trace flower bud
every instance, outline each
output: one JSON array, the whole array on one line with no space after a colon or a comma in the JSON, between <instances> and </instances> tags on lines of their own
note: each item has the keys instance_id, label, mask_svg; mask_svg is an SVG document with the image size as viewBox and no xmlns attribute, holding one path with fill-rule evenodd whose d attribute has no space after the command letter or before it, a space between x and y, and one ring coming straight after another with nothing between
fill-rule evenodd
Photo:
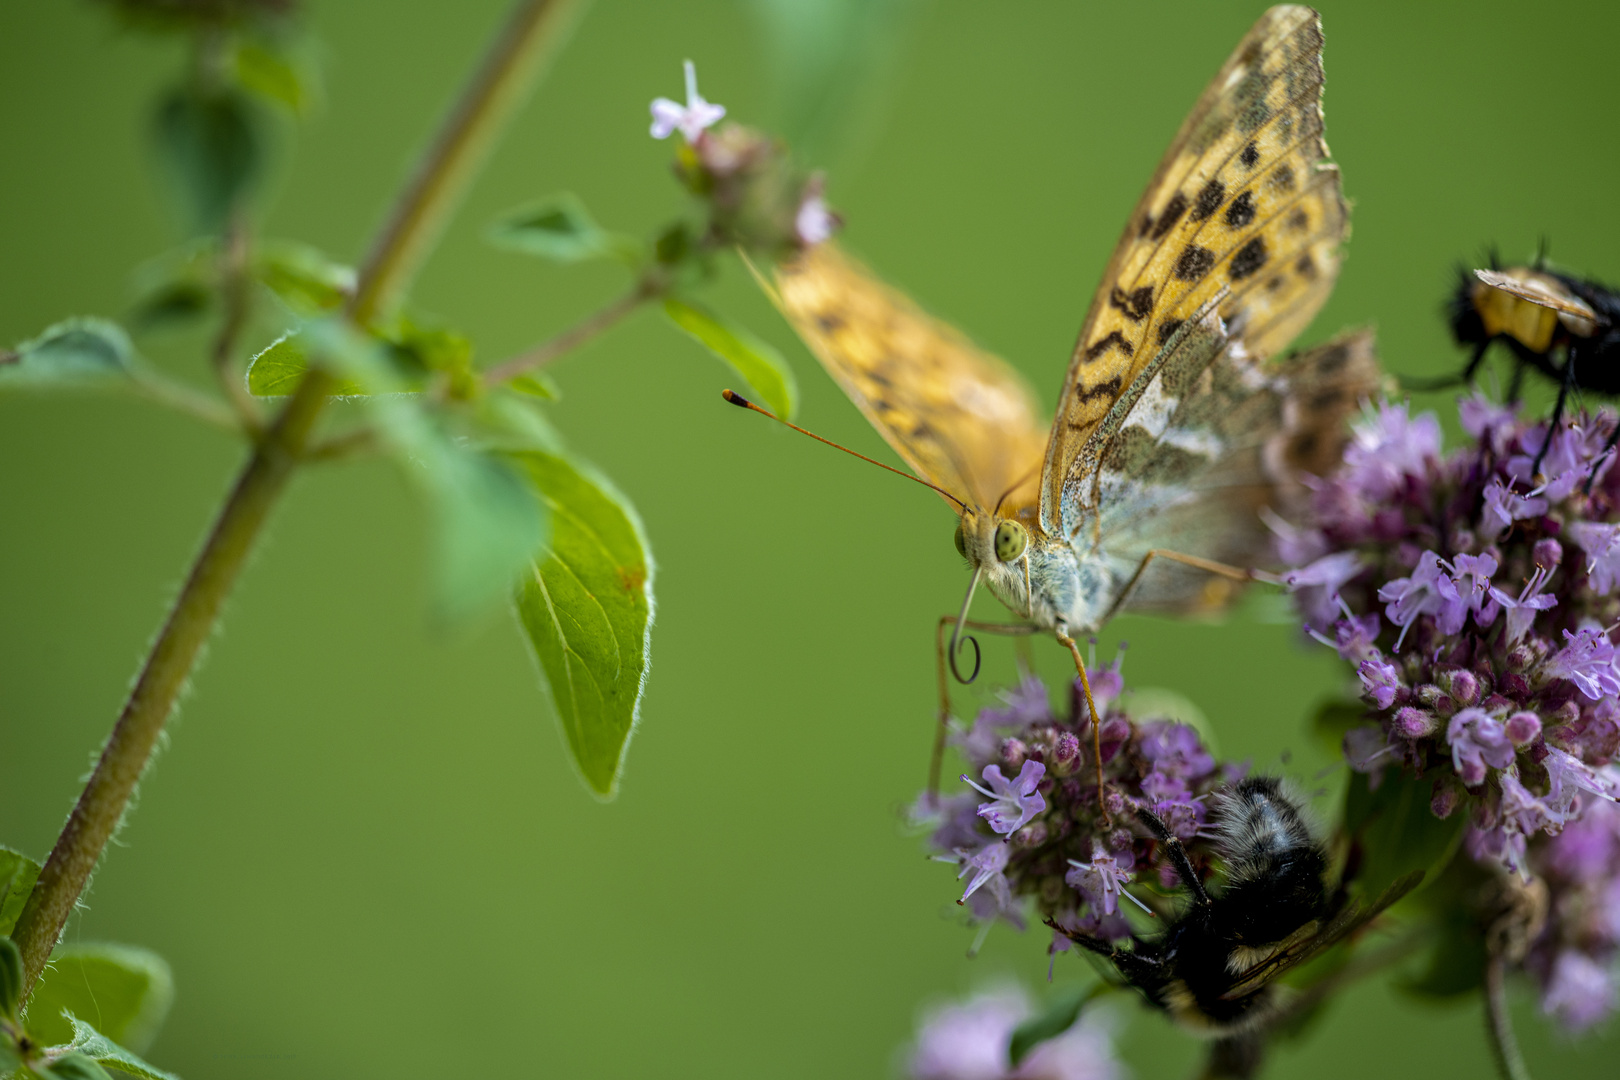
<instances>
[{"instance_id":1,"label":"flower bud","mask_svg":"<svg viewBox=\"0 0 1620 1080\"><path fill-rule=\"evenodd\" d=\"M1532 559L1535 566L1545 570L1550 570L1558 566L1561 562L1563 550L1559 542L1552 538L1548 537L1540 540L1534 545L1532 552Z\"/></svg>"},{"instance_id":2,"label":"flower bud","mask_svg":"<svg viewBox=\"0 0 1620 1080\"><path fill-rule=\"evenodd\" d=\"M1013 834L1012 839L1015 846L1026 848L1035 848L1046 842L1048 835L1048 830L1044 821L1036 820L1025 826Z\"/></svg>"},{"instance_id":3,"label":"flower bud","mask_svg":"<svg viewBox=\"0 0 1620 1080\"><path fill-rule=\"evenodd\" d=\"M1499 696L1506 700L1521 701L1530 695L1530 688L1528 680L1523 673L1511 672L1504 675L1498 682L1498 694L1492 696Z\"/></svg>"},{"instance_id":4,"label":"flower bud","mask_svg":"<svg viewBox=\"0 0 1620 1080\"><path fill-rule=\"evenodd\" d=\"M1459 707L1470 707L1478 702L1481 691L1480 682L1473 672L1463 669L1443 673L1439 678L1439 684Z\"/></svg>"},{"instance_id":5,"label":"flower bud","mask_svg":"<svg viewBox=\"0 0 1620 1080\"><path fill-rule=\"evenodd\" d=\"M1444 819L1449 817L1457 808L1461 800L1461 794L1455 784L1445 783L1437 783L1431 801L1431 811L1437 818Z\"/></svg>"},{"instance_id":6,"label":"flower bud","mask_svg":"<svg viewBox=\"0 0 1620 1080\"><path fill-rule=\"evenodd\" d=\"M1119 828L1110 833L1107 839L1108 848L1115 852L1123 852L1129 850L1133 847L1135 838L1129 829Z\"/></svg>"},{"instance_id":7,"label":"flower bud","mask_svg":"<svg viewBox=\"0 0 1620 1080\"><path fill-rule=\"evenodd\" d=\"M1073 733L1064 732L1055 740L1050 757L1050 770L1053 775L1060 777L1067 776L1073 773L1080 760L1080 745L1078 737Z\"/></svg>"},{"instance_id":8,"label":"flower bud","mask_svg":"<svg viewBox=\"0 0 1620 1080\"><path fill-rule=\"evenodd\" d=\"M1108 789L1103 801L1107 814L1111 817L1117 817L1125 811L1125 802L1124 797L1118 790Z\"/></svg>"},{"instance_id":9,"label":"flower bud","mask_svg":"<svg viewBox=\"0 0 1620 1080\"><path fill-rule=\"evenodd\" d=\"M1431 683L1426 683L1415 688L1414 695L1419 703L1429 707L1435 707L1441 698L1445 696L1445 691L1438 685Z\"/></svg>"},{"instance_id":10,"label":"flower bud","mask_svg":"<svg viewBox=\"0 0 1620 1080\"><path fill-rule=\"evenodd\" d=\"M1510 651L1505 661L1505 665L1510 673L1521 673L1527 670L1535 660L1534 652L1528 643L1520 643Z\"/></svg>"},{"instance_id":11,"label":"flower bud","mask_svg":"<svg viewBox=\"0 0 1620 1080\"><path fill-rule=\"evenodd\" d=\"M1020 769L1029 756L1029 749L1025 742L1015 737L1009 737L1003 741L1001 749L1001 756L1003 763L1007 768L1015 770Z\"/></svg>"},{"instance_id":12,"label":"flower bud","mask_svg":"<svg viewBox=\"0 0 1620 1080\"><path fill-rule=\"evenodd\" d=\"M1522 711L1509 716L1504 728L1508 737L1516 746L1524 746L1536 739L1540 734L1542 727L1540 719L1534 712Z\"/></svg>"},{"instance_id":13,"label":"flower bud","mask_svg":"<svg viewBox=\"0 0 1620 1080\"><path fill-rule=\"evenodd\" d=\"M1439 729L1439 721L1433 714L1417 708L1408 706L1400 709L1396 712L1393 722L1394 732L1405 739L1419 739L1434 733Z\"/></svg>"}]
</instances>

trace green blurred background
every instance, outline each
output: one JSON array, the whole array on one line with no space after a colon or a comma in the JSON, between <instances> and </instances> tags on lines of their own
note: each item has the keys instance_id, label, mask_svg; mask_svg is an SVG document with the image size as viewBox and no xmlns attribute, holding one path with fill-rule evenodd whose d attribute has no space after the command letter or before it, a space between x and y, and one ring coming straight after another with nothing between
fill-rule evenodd
<instances>
[{"instance_id":1,"label":"green blurred background","mask_svg":"<svg viewBox=\"0 0 1620 1080\"><path fill-rule=\"evenodd\" d=\"M997 929L971 962L949 868L928 862L899 817L924 778L933 707L932 619L957 603L965 577L935 497L721 405L721 367L649 312L559 365L558 425L640 508L659 564L652 676L618 801L598 805L574 777L512 619L502 613L449 632L429 618L423 515L396 469L374 461L310 471L295 485L233 600L164 751L68 935L155 947L174 964L178 1001L150 1057L189 1079L343 1075L436 1076L470 1067L569 1077L890 1076L921 1005L1008 973L1041 984L1046 935ZM849 247L1053 392L1109 248L1169 137L1261 5L922 2L894 5L776 3L599 1L502 144L415 290L417 307L472 335L489 362L557 330L622 287L612 267L554 268L489 249L479 232L500 209L561 188L579 192L606 225L645 233L680 207L666 146L646 137L648 99L680 92L680 60L696 59L704 93L741 120L785 131L827 168ZM1555 259L1596 276L1620 279L1615 6L1481 2L1327 4L1328 132L1356 213L1339 290L1306 338L1372 321L1391 370L1432 374L1458 365L1436 312L1455 262L1493 241L1517 258L1549 236ZM220 434L124 400L7 398L0 410L0 840L44 857L242 450ZM0 342L18 341L64 315L125 312L132 267L180 238L143 143L149 107L182 60L174 45L118 30L88 2L7 0L0 17ZM502 0L311 0L307 18L323 47L328 101L277 168L265 228L355 260L407 165L503 12ZM1103 640L1130 639L1128 678L1188 694L1214 721L1226 753L1332 786L1302 721L1342 672L1258 602L1221 627L1121 618ZM1307 1042L1278 1051L1272 1076L1487 1075L1478 1007L1416 1005L1375 984L1348 995ZM806 424L873 454L887 451L734 267L709 299L781 346L798 370ZM1549 1029L1521 988L1517 1022L1537 1076L1612 1076L1618 1036L1570 1040ZM1131 1006L1123 1050L1141 1077L1184 1076L1197 1044ZM203 382L196 338L141 343L173 372ZM958 694L964 708L1014 672L1010 647L990 642L982 687ZM862 35L845 67L817 66L821 33ZM1043 642L1036 663L1057 679L1064 659Z\"/></svg>"}]
</instances>

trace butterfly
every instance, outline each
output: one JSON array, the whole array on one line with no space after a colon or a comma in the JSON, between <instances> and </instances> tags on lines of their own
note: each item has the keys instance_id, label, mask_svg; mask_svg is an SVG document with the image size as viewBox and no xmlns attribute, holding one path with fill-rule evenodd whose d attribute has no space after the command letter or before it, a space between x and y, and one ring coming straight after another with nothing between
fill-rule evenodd
<instances>
[{"instance_id":1,"label":"butterfly","mask_svg":"<svg viewBox=\"0 0 1620 1080\"><path fill-rule=\"evenodd\" d=\"M969 602L981 581L1018 617L1024 632L1050 632L1071 651L1089 706L1090 682L1074 635L1092 632L1121 610L1183 612L1219 609L1270 555L1263 511L1275 512L1299 493L1304 474L1329 472L1344 445L1346 418L1380 383L1370 333L1354 333L1282 361L1269 364L1316 314L1336 281L1348 210L1323 137L1321 31L1317 12L1297 5L1270 8L1241 41L1183 123L1129 220L1084 322L1049 430L1043 428L1032 392L1010 367L910 301L828 241L776 267L773 298L813 353L916 475L941 492L958 513L956 543L973 573L947 654L954 671Z\"/></svg>"}]
</instances>

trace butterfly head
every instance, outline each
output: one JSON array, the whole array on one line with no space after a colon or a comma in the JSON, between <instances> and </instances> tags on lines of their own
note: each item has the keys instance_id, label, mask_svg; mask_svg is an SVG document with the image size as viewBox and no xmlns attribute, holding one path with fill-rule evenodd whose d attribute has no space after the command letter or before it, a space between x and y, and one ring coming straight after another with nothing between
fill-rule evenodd
<instances>
[{"instance_id":1,"label":"butterfly head","mask_svg":"<svg viewBox=\"0 0 1620 1080\"><path fill-rule=\"evenodd\" d=\"M1014 564L1022 559L1029 547L1030 539L1028 529L1016 519L967 508L963 511L954 535L954 543L959 553L977 567L993 563Z\"/></svg>"}]
</instances>

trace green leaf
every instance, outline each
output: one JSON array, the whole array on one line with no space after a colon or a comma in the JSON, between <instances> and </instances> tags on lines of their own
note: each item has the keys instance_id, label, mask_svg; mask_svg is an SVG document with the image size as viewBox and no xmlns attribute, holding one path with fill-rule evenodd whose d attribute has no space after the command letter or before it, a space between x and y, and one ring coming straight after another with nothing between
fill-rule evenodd
<instances>
[{"instance_id":1,"label":"green leaf","mask_svg":"<svg viewBox=\"0 0 1620 1080\"><path fill-rule=\"evenodd\" d=\"M70 1047L71 1051L92 1060L96 1065L114 1069L147 1080L179 1080L175 1075L157 1068L99 1032L89 1024L71 1015L67 1017L72 1026L73 1037Z\"/></svg>"},{"instance_id":2,"label":"green leaf","mask_svg":"<svg viewBox=\"0 0 1620 1080\"><path fill-rule=\"evenodd\" d=\"M791 369L772 347L740 328L725 324L715 315L694 305L669 298L665 303L665 311L673 322L733 368L748 384L766 407L782 418L791 419L796 410L797 389Z\"/></svg>"},{"instance_id":3,"label":"green leaf","mask_svg":"<svg viewBox=\"0 0 1620 1080\"><path fill-rule=\"evenodd\" d=\"M506 385L520 393L550 401L560 400L561 392L554 380L548 375L542 372L518 375L509 380Z\"/></svg>"},{"instance_id":4,"label":"green leaf","mask_svg":"<svg viewBox=\"0 0 1620 1080\"><path fill-rule=\"evenodd\" d=\"M145 949L115 944L82 944L59 947L37 985L30 1002L30 1030L37 1040L49 1046L72 1041L75 1033L63 1013L93 1017L98 1030L117 1043L142 1051L152 1043L173 1001L173 980L167 963L155 953Z\"/></svg>"},{"instance_id":5,"label":"green leaf","mask_svg":"<svg viewBox=\"0 0 1620 1080\"><path fill-rule=\"evenodd\" d=\"M42 1077L52 1080L112 1080L96 1060L89 1056L75 1051L69 1051L51 1061L46 1065L33 1065L31 1071Z\"/></svg>"},{"instance_id":6,"label":"green leaf","mask_svg":"<svg viewBox=\"0 0 1620 1080\"><path fill-rule=\"evenodd\" d=\"M259 180L266 156L260 120L248 96L233 88L208 91L187 87L172 91L162 102L157 113L154 133L159 159L181 195L190 220L199 232L220 233L229 215L238 208Z\"/></svg>"},{"instance_id":7,"label":"green leaf","mask_svg":"<svg viewBox=\"0 0 1620 1080\"><path fill-rule=\"evenodd\" d=\"M1343 752L1343 739L1349 731L1365 722L1367 708L1359 702L1345 699L1329 699L1319 705L1311 721L1311 730L1331 758L1339 758Z\"/></svg>"},{"instance_id":8,"label":"green leaf","mask_svg":"<svg viewBox=\"0 0 1620 1080\"><path fill-rule=\"evenodd\" d=\"M402 319L397 325L378 332L375 342L354 330L338 331L326 320L310 324L303 330L285 335L251 359L246 380L253 395L270 397L291 395L308 369L312 350L318 351L338 379L334 394L341 397L363 397L381 394L417 393L424 389L435 373L447 375L452 398L476 393L470 342L453 331L420 327Z\"/></svg>"},{"instance_id":9,"label":"green leaf","mask_svg":"<svg viewBox=\"0 0 1620 1080\"><path fill-rule=\"evenodd\" d=\"M304 116L310 111L317 97L315 74L312 65L300 62L293 54L260 41L246 41L238 44L233 56L235 81L245 90L259 98L283 108L295 116Z\"/></svg>"},{"instance_id":10,"label":"green leaf","mask_svg":"<svg viewBox=\"0 0 1620 1080\"><path fill-rule=\"evenodd\" d=\"M1374 791L1366 774L1353 774L1346 793L1344 821L1360 846L1362 860L1355 880L1365 896L1375 896L1395 880L1414 870L1426 870L1425 882L1433 883L1458 849L1467 821L1466 813L1455 813L1445 819L1436 818L1430 808L1434 784L1392 768L1384 770L1380 784Z\"/></svg>"},{"instance_id":11,"label":"green leaf","mask_svg":"<svg viewBox=\"0 0 1620 1080\"><path fill-rule=\"evenodd\" d=\"M295 332L284 335L251 359L247 373L247 387L253 395L263 397L289 396L293 393L309 369L309 346L304 337ZM333 392L338 396L364 395L367 391L355 381L340 381Z\"/></svg>"},{"instance_id":12,"label":"green leaf","mask_svg":"<svg viewBox=\"0 0 1620 1080\"><path fill-rule=\"evenodd\" d=\"M13 929L41 870L41 865L25 855L9 848L0 847L0 936L9 935Z\"/></svg>"},{"instance_id":13,"label":"green leaf","mask_svg":"<svg viewBox=\"0 0 1620 1080\"><path fill-rule=\"evenodd\" d=\"M501 248L537 256L561 263L572 263L603 258L634 259L638 249L632 240L604 231L590 216L578 198L570 193L561 193L509 212L493 223L488 232L490 242Z\"/></svg>"},{"instance_id":14,"label":"green leaf","mask_svg":"<svg viewBox=\"0 0 1620 1080\"><path fill-rule=\"evenodd\" d=\"M1069 1030L1078 1019L1086 1004L1107 988L1105 984L1095 983L1086 986L1070 987L1056 992L1046 1010L1019 1025L1012 1034L1008 1050L1010 1064L1015 1069L1036 1046Z\"/></svg>"},{"instance_id":15,"label":"green leaf","mask_svg":"<svg viewBox=\"0 0 1620 1080\"><path fill-rule=\"evenodd\" d=\"M356 275L353 269L336 262L309 245L287 241L275 241L265 244L257 254L255 265L256 276L295 314L305 319L336 312L347 303L355 288Z\"/></svg>"},{"instance_id":16,"label":"green leaf","mask_svg":"<svg viewBox=\"0 0 1620 1080\"><path fill-rule=\"evenodd\" d=\"M130 324L138 330L154 329L195 320L213 307L219 286L218 244L212 237L162 254L141 266L135 273L136 300L130 315Z\"/></svg>"},{"instance_id":17,"label":"green leaf","mask_svg":"<svg viewBox=\"0 0 1620 1080\"><path fill-rule=\"evenodd\" d=\"M24 979L20 952L14 942L8 937L0 937L0 1016L12 1021L16 1020Z\"/></svg>"},{"instance_id":18,"label":"green leaf","mask_svg":"<svg viewBox=\"0 0 1620 1080\"><path fill-rule=\"evenodd\" d=\"M50 327L37 337L19 345L11 352L0 351L0 391L11 389L47 389L105 384L130 378L134 374L135 352L128 336L117 324L98 318L71 318Z\"/></svg>"},{"instance_id":19,"label":"green leaf","mask_svg":"<svg viewBox=\"0 0 1620 1080\"><path fill-rule=\"evenodd\" d=\"M513 455L549 507L552 525L551 544L536 557L516 596L518 614L541 668L565 738L584 780L598 797L609 800L615 793L628 743L637 722L648 669L654 567L640 522L627 501L604 481L559 455L532 452Z\"/></svg>"},{"instance_id":20,"label":"green leaf","mask_svg":"<svg viewBox=\"0 0 1620 1080\"><path fill-rule=\"evenodd\" d=\"M21 1064L22 1060L17 1046L13 1039L4 1031L0 1029L0 1077L6 1077Z\"/></svg>"}]
</instances>

